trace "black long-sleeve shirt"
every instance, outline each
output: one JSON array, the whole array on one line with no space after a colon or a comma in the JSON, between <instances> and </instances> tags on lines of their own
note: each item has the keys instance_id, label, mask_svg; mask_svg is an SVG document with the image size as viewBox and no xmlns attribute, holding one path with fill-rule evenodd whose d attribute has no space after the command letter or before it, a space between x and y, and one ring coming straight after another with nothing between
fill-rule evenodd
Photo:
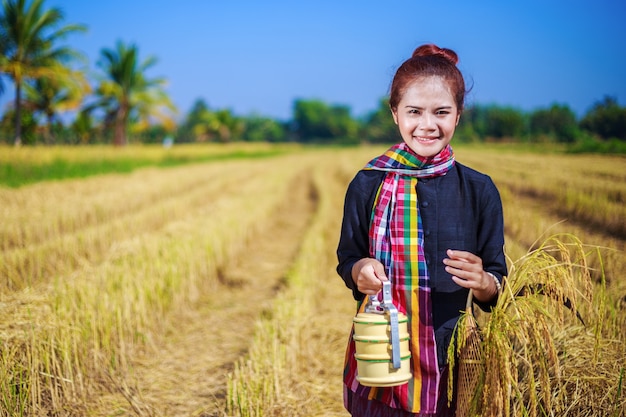
<instances>
[{"instance_id":1,"label":"black long-sleeve shirt","mask_svg":"<svg viewBox=\"0 0 626 417\"><path fill-rule=\"evenodd\" d=\"M434 327L440 350L446 350L451 332L467 301L468 290L457 285L446 271L443 262L448 249L468 251L482 258L484 270L491 273L501 280L507 273L504 246L503 212L499 192L490 177L456 162L453 168L445 175L427 179L419 179L417 186L418 201L424 232L424 253L430 280ZM360 259L370 257L368 234L372 209L377 191L386 173L374 170L361 170L350 183L345 197L343 223L337 251L338 261L337 271L353 294L355 300L362 300L365 295L358 291L352 277L352 267ZM479 303L482 309L487 306Z\"/></svg>"}]
</instances>

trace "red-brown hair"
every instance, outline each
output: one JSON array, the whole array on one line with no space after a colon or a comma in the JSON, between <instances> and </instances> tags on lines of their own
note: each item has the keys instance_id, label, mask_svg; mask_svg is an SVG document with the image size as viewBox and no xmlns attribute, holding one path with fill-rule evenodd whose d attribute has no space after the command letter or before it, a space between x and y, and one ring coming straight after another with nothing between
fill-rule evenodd
<instances>
[{"instance_id":1,"label":"red-brown hair","mask_svg":"<svg viewBox=\"0 0 626 417\"><path fill-rule=\"evenodd\" d=\"M458 62L458 56L453 50L445 48L441 48L433 44L425 44L417 48L413 53L412 57L407 60L398 68L392 82L390 94L389 104L392 110L396 109L404 94L409 85L417 79L432 76L442 77L447 82L456 104L459 114L463 109L466 90L463 76L456 65Z\"/></svg>"}]
</instances>

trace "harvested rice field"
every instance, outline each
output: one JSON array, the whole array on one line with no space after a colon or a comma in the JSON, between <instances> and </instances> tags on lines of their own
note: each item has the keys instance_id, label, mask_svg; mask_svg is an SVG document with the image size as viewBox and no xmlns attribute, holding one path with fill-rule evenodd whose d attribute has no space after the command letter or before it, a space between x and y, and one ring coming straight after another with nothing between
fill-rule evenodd
<instances>
[{"instance_id":1,"label":"harvested rice field","mask_svg":"<svg viewBox=\"0 0 626 417\"><path fill-rule=\"evenodd\" d=\"M190 148L187 152L215 153L183 163L145 166L132 170L0 187L0 416L347 416L342 403L342 363L356 304L335 271L335 254L346 186L357 170L385 147L252 149L238 144L238 149ZM455 149L458 161L490 175L499 187L505 210L506 249L511 268L509 289L541 287L548 290L521 296L512 290L504 296L501 310L477 319L489 333L485 338L484 380L480 397L498 398L489 405L476 401L477 415L626 416L626 288L624 254L626 247L626 159L622 157L536 153L503 147L459 147ZM35 166L65 156L55 148L37 148L16 156L17 150L5 148L0 156ZM149 147L124 156L149 161L168 151ZM66 153L69 163L89 164L90 150Z\"/></svg>"}]
</instances>

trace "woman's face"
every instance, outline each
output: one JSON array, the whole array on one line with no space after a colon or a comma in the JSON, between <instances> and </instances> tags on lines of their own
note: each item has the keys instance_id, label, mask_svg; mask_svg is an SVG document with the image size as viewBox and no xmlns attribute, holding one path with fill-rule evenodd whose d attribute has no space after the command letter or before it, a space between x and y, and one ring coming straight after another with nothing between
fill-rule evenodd
<instances>
[{"instance_id":1,"label":"woman's face","mask_svg":"<svg viewBox=\"0 0 626 417\"><path fill-rule=\"evenodd\" d=\"M395 122L405 143L418 155L426 158L435 156L450 143L459 120L460 115L448 85L442 77L431 76L415 80L409 85L396 108L391 110Z\"/></svg>"}]
</instances>

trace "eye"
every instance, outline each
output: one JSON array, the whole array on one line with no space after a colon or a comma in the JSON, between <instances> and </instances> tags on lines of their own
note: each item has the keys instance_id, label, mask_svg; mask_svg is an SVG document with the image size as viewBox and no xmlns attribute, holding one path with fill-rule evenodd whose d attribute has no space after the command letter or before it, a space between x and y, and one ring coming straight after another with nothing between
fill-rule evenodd
<instances>
[{"instance_id":1,"label":"eye","mask_svg":"<svg viewBox=\"0 0 626 417\"><path fill-rule=\"evenodd\" d=\"M450 114L450 111L448 110L441 109L436 112L437 115L445 115Z\"/></svg>"}]
</instances>

